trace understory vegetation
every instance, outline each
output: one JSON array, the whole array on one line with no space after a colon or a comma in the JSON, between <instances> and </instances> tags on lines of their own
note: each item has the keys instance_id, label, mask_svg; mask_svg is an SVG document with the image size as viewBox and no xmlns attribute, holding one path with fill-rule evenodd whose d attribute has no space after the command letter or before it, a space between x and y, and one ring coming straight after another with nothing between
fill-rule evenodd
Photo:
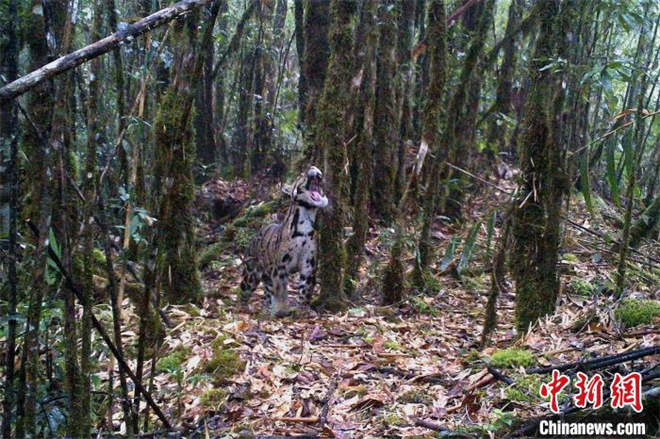
<instances>
[{"instance_id":1,"label":"understory vegetation","mask_svg":"<svg viewBox=\"0 0 660 439\"><path fill-rule=\"evenodd\" d=\"M0 391L1 437L224 437L228 438L531 437L543 419L641 422L649 436L659 435L660 329L660 4L647 0L0 0ZM556 367L575 382L577 372L601 373L607 383L618 373L640 372L645 410L581 410L567 390L559 398L560 414L554 416L540 390ZM296 237L309 256L294 262L312 269L301 276L285 271ZM288 308L274 312L280 297L269 298L274 286L288 281ZM249 280L251 264L270 258L277 268ZM242 291L254 280L264 283L241 304ZM289 221L275 233L259 234L264 226ZM301 296L308 285L316 286L310 304Z\"/></svg>"}]
</instances>

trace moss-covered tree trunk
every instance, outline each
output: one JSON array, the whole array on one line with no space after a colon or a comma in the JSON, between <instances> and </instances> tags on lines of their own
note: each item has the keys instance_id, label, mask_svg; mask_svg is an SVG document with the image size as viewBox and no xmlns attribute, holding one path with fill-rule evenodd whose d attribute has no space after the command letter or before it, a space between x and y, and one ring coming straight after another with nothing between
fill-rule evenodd
<instances>
[{"instance_id":1,"label":"moss-covered tree trunk","mask_svg":"<svg viewBox=\"0 0 660 439\"><path fill-rule=\"evenodd\" d=\"M354 198L353 233L347 243L347 252L348 258L346 274L346 290L349 295L354 295L358 272L363 259L363 254L369 227L368 219L369 214L368 205L371 188L373 171L373 140L376 75L376 65L375 52L378 41L378 29L376 21L377 0L366 0L363 6L361 21L365 35L362 69L363 80L360 91L361 102L357 105L362 111L361 117L355 117L361 121L358 144L354 156L355 176L356 174ZM357 46L355 50L360 50Z\"/></svg>"},{"instance_id":2,"label":"moss-covered tree trunk","mask_svg":"<svg viewBox=\"0 0 660 439\"><path fill-rule=\"evenodd\" d=\"M194 119L196 152L198 161L205 166L216 164L218 155L217 150L214 133L215 119L215 110L213 104L214 81L212 75L214 60L214 45L212 44L205 47L201 48L204 59L200 82L197 88L195 99L195 105L196 109ZM208 18L211 6L203 10L203 15Z\"/></svg>"},{"instance_id":3,"label":"moss-covered tree trunk","mask_svg":"<svg viewBox=\"0 0 660 439\"><path fill-rule=\"evenodd\" d=\"M397 96L396 100L397 106L397 123L399 127L397 134L398 141L396 154L397 158L397 164L395 178L395 200L400 200L403 195L405 184L406 156L409 146L408 142L412 141L413 132L412 127L412 95L415 71L412 62L412 44L414 32L414 23L415 1L411 0L397 0L397 10L398 14L397 25Z\"/></svg>"},{"instance_id":4,"label":"moss-covered tree trunk","mask_svg":"<svg viewBox=\"0 0 660 439\"><path fill-rule=\"evenodd\" d=\"M18 260L18 222L19 170L18 149L19 143L17 106L5 105L0 108L0 148L9 151L6 175L0 175L0 184L8 191L0 190L0 196L8 195L9 201L8 241L7 250L7 279L8 285L0 296L6 302L6 315L11 316L16 314L19 298L19 289L17 272ZM6 15L0 19L0 32L5 36L0 45L0 73L9 83L18 78L19 43L16 28L18 14L16 0L5 0L0 3L0 7L8 9ZM6 332L5 356L2 361L5 368L3 400L3 410L2 425L0 429L0 437L11 437L11 429L14 406L16 398L15 373L16 346L18 322L14 317L7 321ZM1 230L5 225L0 225Z\"/></svg>"},{"instance_id":5,"label":"moss-covered tree trunk","mask_svg":"<svg viewBox=\"0 0 660 439\"><path fill-rule=\"evenodd\" d=\"M329 33L330 49L330 57L324 90L317 110L316 143L323 154L330 205L320 218L319 278L321 289L319 300L320 307L334 311L344 306L344 271L346 263L346 254L343 242L348 190L345 166L347 157L346 146L346 108L350 101L350 79L353 75L353 30L352 21L357 9L357 2L353 0L332 0L330 4L331 26Z\"/></svg>"},{"instance_id":6,"label":"moss-covered tree trunk","mask_svg":"<svg viewBox=\"0 0 660 439\"><path fill-rule=\"evenodd\" d=\"M520 144L522 173L519 194L513 202L512 228L513 246L511 258L511 269L516 287L516 327L521 334L539 318L554 311L560 284L557 269L560 238L560 216L562 201L567 190L566 176L561 145L556 130L562 110L561 78L552 73L550 69L541 70L557 53L557 45L564 43L568 29L562 28L570 11L569 1L561 12L557 0L540 3L540 29L530 67L532 82L525 111Z\"/></svg>"},{"instance_id":7,"label":"moss-covered tree trunk","mask_svg":"<svg viewBox=\"0 0 660 439\"><path fill-rule=\"evenodd\" d=\"M440 0L434 0L429 4L428 17L428 38L431 43L428 49L429 63L429 80L424 93L425 97L422 113L422 124L421 149L430 150L434 155L433 161L430 172L431 177L429 181L423 198L422 209L422 228L419 239L418 248L419 253L418 260L414 270L413 281L416 286L422 287L424 283L424 274L429 265L431 252L430 231L440 193L440 181L439 174L441 166L447 155L448 145L441 143L440 128L440 121L444 119L443 104L443 98L447 73L447 41L445 20L446 16L444 1Z\"/></svg>"},{"instance_id":8,"label":"moss-covered tree trunk","mask_svg":"<svg viewBox=\"0 0 660 439\"><path fill-rule=\"evenodd\" d=\"M456 166L463 168L467 165L470 153L474 151L472 143L475 129L474 124L478 108L483 68L482 55L488 33L492 26L495 0L486 0L478 7L469 8L477 15L476 29L471 33L466 55L462 65L458 83L451 98L446 116L447 120L447 128L445 132L446 143L451 146L449 153L449 161ZM461 217L465 178L463 174L456 174L447 167L443 177L445 182L444 194L440 200L441 208L447 216L457 219ZM450 183L453 178L459 182L450 190Z\"/></svg>"},{"instance_id":9,"label":"moss-covered tree trunk","mask_svg":"<svg viewBox=\"0 0 660 439\"><path fill-rule=\"evenodd\" d=\"M304 119L305 123L304 142L305 153L304 159L313 164L322 159L324 152L316 141L318 137L317 132L317 107L324 89L330 53L330 47L328 37L330 26L331 16L329 1L306 0L304 6L304 21L303 25L304 45L303 63L301 68L304 79Z\"/></svg>"},{"instance_id":10,"label":"moss-covered tree trunk","mask_svg":"<svg viewBox=\"0 0 660 439\"><path fill-rule=\"evenodd\" d=\"M298 60L299 69L298 88L298 120L300 124L305 124L305 108L307 85L306 77L304 67L305 40L304 27L304 0L294 0L294 18L296 49Z\"/></svg>"},{"instance_id":11,"label":"moss-covered tree trunk","mask_svg":"<svg viewBox=\"0 0 660 439\"><path fill-rule=\"evenodd\" d=\"M396 38L397 29L394 5L394 0L384 0L379 2L378 9L379 42L377 56L376 90L374 139L375 143L374 183L372 193L373 208L383 222L388 223L393 219L394 207L394 185L396 176L397 158L396 142L398 131L395 126L396 116L395 88Z\"/></svg>"},{"instance_id":12,"label":"moss-covered tree trunk","mask_svg":"<svg viewBox=\"0 0 660 439\"><path fill-rule=\"evenodd\" d=\"M487 152L493 160L496 153L504 149L506 145L507 124L505 120L502 120L502 116L509 116L512 111L511 105L513 81L517 58L518 51L516 45L518 38L514 37L507 40L503 48L503 58L499 70L495 101L489 111L491 118L488 134L488 139ZM521 0L512 0L509 7L507 24L505 34L510 34L517 27L522 15L523 3Z\"/></svg>"},{"instance_id":13,"label":"moss-covered tree trunk","mask_svg":"<svg viewBox=\"0 0 660 439\"><path fill-rule=\"evenodd\" d=\"M195 189L192 174L192 166L195 159L195 149L191 119L191 108L198 74L195 70L196 64L196 20L199 15L195 12L188 20L176 22L172 38L175 56L171 73L170 84L158 106L154 128L156 165L155 176L163 187L156 188L163 193L159 210L159 253L163 255L161 268L163 287L166 299L174 303L197 302L201 290L195 248L195 219L193 208Z\"/></svg>"},{"instance_id":14,"label":"moss-covered tree trunk","mask_svg":"<svg viewBox=\"0 0 660 439\"><path fill-rule=\"evenodd\" d=\"M254 65L255 69L254 78L254 142L251 152L251 174L255 173L265 165L265 159L270 148L271 136L269 121L269 101L272 97L269 93L269 83L272 78L273 63L270 52L270 48L273 43L272 34L272 21L274 6L274 1L264 1L257 9L257 15L259 23L258 36L255 48L255 55Z\"/></svg>"},{"instance_id":15,"label":"moss-covered tree trunk","mask_svg":"<svg viewBox=\"0 0 660 439\"><path fill-rule=\"evenodd\" d=\"M251 115L253 111L253 94L255 63L254 50L250 48L244 48L242 57L239 80L239 95L236 128L236 155L234 159L234 175L239 178L248 176L248 168L250 147L252 144L252 133L250 121Z\"/></svg>"},{"instance_id":16,"label":"moss-covered tree trunk","mask_svg":"<svg viewBox=\"0 0 660 439\"><path fill-rule=\"evenodd\" d=\"M31 126L31 122L26 122L23 139L23 149L28 159L25 169L25 176L27 201L24 205L24 218L36 225L38 230L35 238L34 263L28 296L28 309L26 319L26 330L23 341L16 399L16 424L15 437L33 436L35 432L35 421L40 363L40 323L43 300L49 288L45 280L45 270L47 258L48 234L50 228L53 203L54 171L53 164L54 152L48 143L53 121L53 113L56 90L51 83L42 83L29 94L28 107L32 121L38 129L39 133ZM26 26L34 31L27 40L29 51L31 68L39 68L49 60L56 52L58 40L53 33L53 24L61 23L62 2L55 2L52 9L47 10L48 17L39 12L41 5L41 1L33 0L27 18ZM28 231L27 236L34 236Z\"/></svg>"},{"instance_id":17,"label":"moss-covered tree trunk","mask_svg":"<svg viewBox=\"0 0 660 439\"><path fill-rule=\"evenodd\" d=\"M638 246L642 239L648 237L657 230L660 223L660 194L653 199L653 200L640 215L636 222L632 225L630 233L630 246L634 247Z\"/></svg>"}]
</instances>

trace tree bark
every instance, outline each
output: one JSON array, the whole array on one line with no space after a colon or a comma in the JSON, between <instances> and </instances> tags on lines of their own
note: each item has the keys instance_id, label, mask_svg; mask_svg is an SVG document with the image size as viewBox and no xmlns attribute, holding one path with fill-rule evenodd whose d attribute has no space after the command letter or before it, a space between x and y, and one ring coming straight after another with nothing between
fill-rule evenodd
<instances>
[{"instance_id":1,"label":"tree bark","mask_svg":"<svg viewBox=\"0 0 660 439\"><path fill-rule=\"evenodd\" d=\"M377 11L377 0L366 0L363 6L362 17L362 23L365 36L363 48L355 47L359 50L364 49L362 68L363 78L359 94L360 101L357 106L362 110L361 127L359 134L358 146L354 154L355 170L356 178L353 223L353 234L347 242L347 252L348 260L346 272L346 290L349 295L354 294L358 271L363 260L363 254L369 227L369 212L368 205L371 188L373 171L373 140L376 75L376 61L375 54L378 42Z\"/></svg>"},{"instance_id":2,"label":"tree bark","mask_svg":"<svg viewBox=\"0 0 660 439\"><path fill-rule=\"evenodd\" d=\"M516 284L516 325L519 333L523 333L542 316L553 313L560 285L557 270L560 239L560 214L562 202L567 191L567 178L562 159L562 151L555 131L563 104L563 94L561 90L561 79L547 70L540 71L546 60L557 55L557 44L562 44L566 37L564 33L571 27L566 27L571 11L567 2L560 12L559 1L544 1L540 6L540 32L530 67L532 83L527 102L522 130L521 151L522 178L519 196L513 201L512 236L514 241L511 259L512 274Z\"/></svg>"},{"instance_id":3,"label":"tree bark","mask_svg":"<svg viewBox=\"0 0 660 439\"><path fill-rule=\"evenodd\" d=\"M443 107L443 98L447 74L447 40L445 18L445 6L443 0L434 0L429 4L428 19L428 31L429 41L432 41L429 52L430 64L430 80L426 87L422 115L422 133L420 151L426 151L431 150L434 155L430 173L431 178L423 198L422 227L418 245L419 257L419 262L415 267L413 281L418 287L424 286L424 275L429 265L431 252L430 233L440 192L439 174L442 163L446 158L449 145L440 142L439 127L440 120L444 120Z\"/></svg>"},{"instance_id":4,"label":"tree bark","mask_svg":"<svg viewBox=\"0 0 660 439\"><path fill-rule=\"evenodd\" d=\"M350 101L350 85L348 78L352 77L353 46L352 20L357 10L356 0L332 0L330 4L331 24L329 35L331 54L328 66L326 82L317 112L318 120L316 144L323 155L331 206L321 215L319 261L319 277L321 288L319 305L325 309L336 310L344 307L345 295L343 291L346 257L343 241L347 196L348 192L345 165L347 156L346 147L346 108Z\"/></svg>"},{"instance_id":5,"label":"tree bark","mask_svg":"<svg viewBox=\"0 0 660 439\"><path fill-rule=\"evenodd\" d=\"M395 127L395 89L394 84L396 45L396 23L393 9L395 0L385 0L380 2L378 11L379 41L377 60L377 65L375 121L375 145L374 182L372 194L372 204L381 221L388 223L392 221L394 210L394 183L396 175L397 160Z\"/></svg>"},{"instance_id":6,"label":"tree bark","mask_svg":"<svg viewBox=\"0 0 660 439\"><path fill-rule=\"evenodd\" d=\"M316 115L318 102L323 92L330 53L328 34L330 26L331 14L328 1L306 0L305 5L304 25L303 29L305 38L302 70L305 78L305 128L304 137L305 159L311 163L316 163L321 159L324 153L315 142L317 138L316 131L317 126Z\"/></svg>"}]
</instances>

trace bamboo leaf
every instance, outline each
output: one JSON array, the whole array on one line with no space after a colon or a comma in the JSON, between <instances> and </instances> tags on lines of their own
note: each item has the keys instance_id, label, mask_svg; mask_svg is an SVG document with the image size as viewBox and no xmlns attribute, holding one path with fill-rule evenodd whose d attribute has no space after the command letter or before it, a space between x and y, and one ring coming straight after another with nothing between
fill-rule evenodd
<instances>
[{"instance_id":1,"label":"bamboo leaf","mask_svg":"<svg viewBox=\"0 0 660 439\"><path fill-rule=\"evenodd\" d=\"M477 234L481 225L481 221L477 221L472 228L469 233L465 243L461 257L457 266L457 270L459 275L468 264L475 246Z\"/></svg>"},{"instance_id":2,"label":"bamboo leaf","mask_svg":"<svg viewBox=\"0 0 660 439\"><path fill-rule=\"evenodd\" d=\"M616 165L614 153L615 147L615 142L611 141L607 142L606 153L606 168L607 178L610 188L612 194L612 198L615 204L620 207L619 189L619 185L616 173Z\"/></svg>"},{"instance_id":3,"label":"bamboo leaf","mask_svg":"<svg viewBox=\"0 0 660 439\"><path fill-rule=\"evenodd\" d=\"M582 193L584 197L587 208L590 214L593 215L594 212L590 186L589 165L589 159L588 149L582 154L580 168L580 173Z\"/></svg>"},{"instance_id":4,"label":"bamboo leaf","mask_svg":"<svg viewBox=\"0 0 660 439\"><path fill-rule=\"evenodd\" d=\"M454 258L455 252L460 242L460 237L454 236L452 240L448 246L442 261L439 268L442 272L449 266Z\"/></svg>"},{"instance_id":5,"label":"bamboo leaf","mask_svg":"<svg viewBox=\"0 0 660 439\"><path fill-rule=\"evenodd\" d=\"M61 258L61 251L54 233L52 227L49 231L48 244L53 251L57 256L60 260Z\"/></svg>"},{"instance_id":6,"label":"bamboo leaf","mask_svg":"<svg viewBox=\"0 0 660 439\"><path fill-rule=\"evenodd\" d=\"M495 224L497 215L497 210L494 210L492 213L488 223L487 230L486 258L490 258L491 254L492 246L492 240L494 233Z\"/></svg>"}]
</instances>

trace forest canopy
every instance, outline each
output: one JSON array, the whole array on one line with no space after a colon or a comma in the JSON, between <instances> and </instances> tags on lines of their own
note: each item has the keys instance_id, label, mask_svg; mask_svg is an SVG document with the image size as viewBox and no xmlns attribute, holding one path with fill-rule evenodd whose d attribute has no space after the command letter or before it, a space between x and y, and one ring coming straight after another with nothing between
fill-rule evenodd
<instances>
[{"instance_id":1,"label":"forest canopy","mask_svg":"<svg viewBox=\"0 0 660 439\"><path fill-rule=\"evenodd\" d=\"M0 0L0 363L3 437L179 436L184 437L434 437L441 432L476 437L526 437L537 434L540 421L553 419L539 386L554 367L569 374L597 370L606 378L638 371L646 411L634 415L606 407L589 413L590 419L636 422L657 436L660 350L660 178L660 4L651 0ZM579 417L582 409L567 398L559 415Z\"/></svg>"}]
</instances>

